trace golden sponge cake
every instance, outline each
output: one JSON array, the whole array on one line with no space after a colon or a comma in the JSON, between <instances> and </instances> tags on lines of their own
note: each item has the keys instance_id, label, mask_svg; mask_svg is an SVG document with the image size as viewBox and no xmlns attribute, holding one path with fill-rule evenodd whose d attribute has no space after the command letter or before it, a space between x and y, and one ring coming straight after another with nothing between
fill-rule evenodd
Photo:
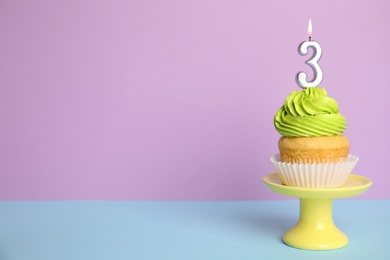
<instances>
[{"instance_id":1,"label":"golden sponge cake","mask_svg":"<svg viewBox=\"0 0 390 260\"><path fill-rule=\"evenodd\" d=\"M294 137L288 137L282 136L279 140L278 144L281 162L292 163L331 163L340 162L346 159L349 153L350 143L348 139L343 135L335 135L331 136L326 136Z\"/></svg>"}]
</instances>

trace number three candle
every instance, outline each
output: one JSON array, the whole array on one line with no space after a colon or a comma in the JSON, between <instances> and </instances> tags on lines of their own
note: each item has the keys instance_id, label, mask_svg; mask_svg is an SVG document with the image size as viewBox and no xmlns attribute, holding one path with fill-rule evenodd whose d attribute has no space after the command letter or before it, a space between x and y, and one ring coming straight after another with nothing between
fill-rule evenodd
<instances>
[{"instance_id":1,"label":"number three candle","mask_svg":"<svg viewBox=\"0 0 390 260\"><path fill-rule=\"evenodd\" d=\"M308 31L309 41L302 42L298 48L298 53L303 56L307 55L308 51L308 47L313 49L313 54L311 58L304 63L308 64L313 70L313 80L309 82L307 80L307 74L303 72L298 72L296 79L297 84L302 88L316 87L319 86L323 79L323 74L322 70L319 65L318 62L322 55L322 49L318 42L314 41L313 42L311 38L312 34L312 27L311 20L309 20Z\"/></svg>"}]
</instances>

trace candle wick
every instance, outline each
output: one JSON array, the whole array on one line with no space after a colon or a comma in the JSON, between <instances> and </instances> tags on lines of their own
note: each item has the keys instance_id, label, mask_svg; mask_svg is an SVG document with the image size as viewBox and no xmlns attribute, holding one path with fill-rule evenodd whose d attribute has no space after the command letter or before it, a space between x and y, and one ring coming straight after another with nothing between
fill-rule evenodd
<instances>
[{"instance_id":1,"label":"candle wick","mask_svg":"<svg viewBox=\"0 0 390 260\"><path fill-rule=\"evenodd\" d=\"M309 41L313 41L312 40L311 38L313 37L309 36Z\"/></svg>"}]
</instances>

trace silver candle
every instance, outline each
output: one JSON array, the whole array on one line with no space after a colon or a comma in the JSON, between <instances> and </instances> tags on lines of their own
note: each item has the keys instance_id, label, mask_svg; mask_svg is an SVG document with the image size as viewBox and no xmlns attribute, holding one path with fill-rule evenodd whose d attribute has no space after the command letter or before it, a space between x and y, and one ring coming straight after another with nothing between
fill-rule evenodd
<instances>
[{"instance_id":1,"label":"silver candle","mask_svg":"<svg viewBox=\"0 0 390 260\"><path fill-rule=\"evenodd\" d=\"M298 48L298 53L303 56L307 55L309 47L313 49L313 54L311 58L304 63L308 64L313 70L313 81L307 81L307 74L304 72L300 72L297 74L296 81L298 85L302 88L315 87L319 86L323 79L323 73L321 68L318 63L318 62L322 55L322 49L318 42L311 40L312 30L311 20L309 20L309 25L308 30L309 40L301 43Z\"/></svg>"}]
</instances>

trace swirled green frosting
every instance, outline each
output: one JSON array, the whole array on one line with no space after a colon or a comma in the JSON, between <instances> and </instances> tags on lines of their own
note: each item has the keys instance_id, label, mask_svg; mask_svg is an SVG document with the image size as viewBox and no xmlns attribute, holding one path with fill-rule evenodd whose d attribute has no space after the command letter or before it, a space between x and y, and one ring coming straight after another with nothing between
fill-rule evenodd
<instances>
[{"instance_id":1,"label":"swirled green frosting","mask_svg":"<svg viewBox=\"0 0 390 260\"><path fill-rule=\"evenodd\" d=\"M339 108L336 101L328 96L326 90L315 87L310 87L300 91L295 91L288 95L284 102L284 104L277 112L274 118L274 124L276 129L281 135L289 137L316 136L329 136L341 134L346 130L346 118L339 113Z\"/></svg>"}]
</instances>

